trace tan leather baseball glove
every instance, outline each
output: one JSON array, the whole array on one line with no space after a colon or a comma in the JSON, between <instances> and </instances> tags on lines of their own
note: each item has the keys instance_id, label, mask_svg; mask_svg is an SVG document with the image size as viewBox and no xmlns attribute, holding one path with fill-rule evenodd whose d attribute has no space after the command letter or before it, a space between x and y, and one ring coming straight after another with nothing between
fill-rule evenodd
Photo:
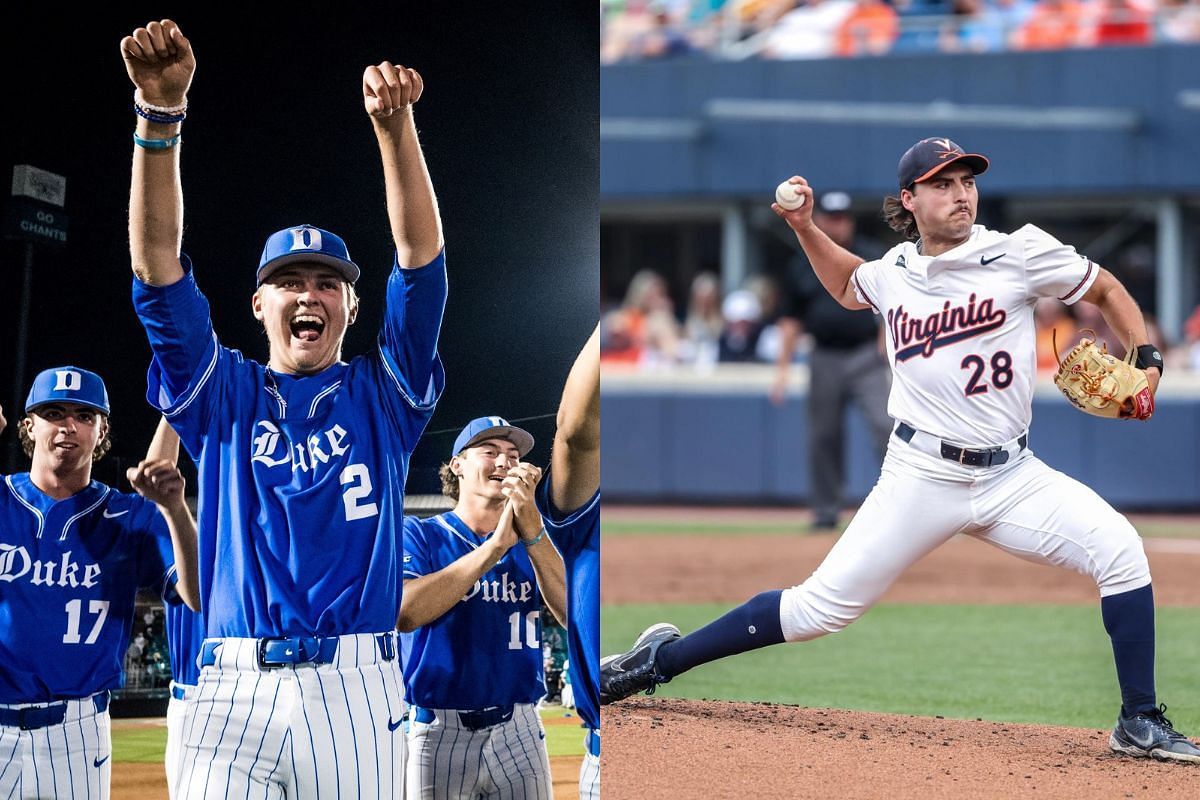
<instances>
[{"instance_id":1,"label":"tan leather baseball glove","mask_svg":"<svg viewBox=\"0 0 1200 800\"><path fill-rule=\"evenodd\" d=\"M1131 364L1137 350L1130 346L1128 360L1121 360L1108 353L1106 343L1097 344L1094 331L1086 329L1080 333L1090 334L1091 338L1085 336L1064 357L1059 357L1055 334L1052 332L1052 341L1059 367L1054 379L1056 385L1073 405L1089 414L1109 418L1148 419L1154 411L1154 401L1145 372Z\"/></svg>"}]
</instances>

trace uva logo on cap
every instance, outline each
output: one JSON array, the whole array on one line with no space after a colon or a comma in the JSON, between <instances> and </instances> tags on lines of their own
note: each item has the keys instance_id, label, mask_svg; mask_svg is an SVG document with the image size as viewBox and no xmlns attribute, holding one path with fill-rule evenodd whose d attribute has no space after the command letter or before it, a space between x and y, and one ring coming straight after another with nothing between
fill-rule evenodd
<instances>
[{"instance_id":1,"label":"uva logo on cap","mask_svg":"<svg viewBox=\"0 0 1200 800\"><path fill-rule=\"evenodd\" d=\"M944 149L938 152L938 156L943 159L955 156L963 152L960 148L947 138L931 140Z\"/></svg>"},{"instance_id":2,"label":"uva logo on cap","mask_svg":"<svg viewBox=\"0 0 1200 800\"><path fill-rule=\"evenodd\" d=\"M322 250L322 239L320 230L309 227L291 229L293 240L290 250Z\"/></svg>"}]
</instances>

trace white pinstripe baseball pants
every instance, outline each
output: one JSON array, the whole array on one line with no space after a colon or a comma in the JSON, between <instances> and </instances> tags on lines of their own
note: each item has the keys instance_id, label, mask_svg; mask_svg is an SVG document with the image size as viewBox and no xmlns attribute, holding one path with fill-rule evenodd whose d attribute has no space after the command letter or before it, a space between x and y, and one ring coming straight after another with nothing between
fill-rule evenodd
<instances>
[{"instance_id":1,"label":"white pinstripe baseball pants","mask_svg":"<svg viewBox=\"0 0 1200 800\"><path fill-rule=\"evenodd\" d=\"M288 666L265 670L258 668L256 639L223 639L214 665L202 667L195 694L187 706L175 797L179 800L212 800L216 798L303 798L311 800L342 798L377 799L403 797L405 752L402 678L397 658L383 659L374 634L340 636L332 664Z\"/></svg>"},{"instance_id":2,"label":"white pinstripe baseball pants","mask_svg":"<svg viewBox=\"0 0 1200 800\"><path fill-rule=\"evenodd\" d=\"M431 723L409 722L407 800L552 800L552 786L544 730L535 705L517 704L511 719L495 726L474 730L462 726L455 710L430 709L437 718Z\"/></svg>"},{"instance_id":3,"label":"white pinstripe baseball pants","mask_svg":"<svg viewBox=\"0 0 1200 800\"><path fill-rule=\"evenodd\" d=\"M108 800L111 780L111 723L106 701L104 711L97 712L96 697L65 701L66 711L63 722L29 730L13 726L0 726L0 798L11 800L58 797L79 800ZM44 704L1 705L5 710L56 705Z\"/></svg>"}]
</instances>

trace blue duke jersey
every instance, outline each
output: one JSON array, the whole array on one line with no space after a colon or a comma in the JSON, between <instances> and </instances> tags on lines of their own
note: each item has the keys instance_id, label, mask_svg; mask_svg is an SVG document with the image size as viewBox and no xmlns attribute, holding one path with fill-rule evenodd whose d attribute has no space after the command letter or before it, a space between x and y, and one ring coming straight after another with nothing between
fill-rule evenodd
<instances>
[{"instance_id":1,"label":"blue duke jersey","mask_svg":"<svg viewBox=\"0 0 1200 800\"><path fill-rule=\"evenodd\" d=\"M857 296L884 318L888 354L894 378L888 406L889 415L919 430L958 444L991 446L1015 439L1029 428L1036 371L1034 306L1039 298L1052 297L1072 305L1085 295L1100 269L1085 257L1035 226L1027 225L1009 235L976 225L966 242L935 257L921 255L912 241L893 247L881 260L861 264L852 275Z\"/></svg>"},{"instance_id":2,"label":"blue duke jersey","mask_svg":"<svg viewBox=\"0 0 1200 800\"><path fill-rule=\"evenodd\" d=\"M205 632L203 616L194 612L182 603L167 603L165 607L165 622L172 678L177 683L195 687L197 683L199 671L197 658L205 636Z\"/></svg>"},{"instance_id":3,"label":"blue duke jersey","mask_svg":"<svg viewBox=\"0 0 1200 800\"><path fill-rule=\"evenodd\" d=\"M406 696L411 703L426 708L470 710L537 702L545 693L540 616L542 601L532 564L524 546L517 544L490 570L479 578L466 596L436 621L400 636ZM468 528L452 511L425 520L407 516L404 521L404 579L412 579L435 573L478 548L483 539Z\"/></svg>"},{"instance_id":4,"label":"blue duke jersey","mask_svg":"<svg viewBox=\"0 0 1200 800\"><path fill-rule=\"evenodd\" d=\"M417 270L394 266L387 283L384 321L375 351L308 377L279 374L220 345L212 328L208 303L196 284L186 255L181 258L186 275L172 286L153 287L134 279L134 303L155 354L148 375L148 399L166 416L197 465L200 583L207 637L329 636L394 630L398 609L403 490L410 456L444 386L444 372L436 350L446 293L444 253Z\"/></svg>"},{"instance_id":5,"label":"blue duke jersey","mask_svg":"<svg viewBox=\"0 0 1200 800\"><path fill-rule=\"evenodd\" d=\"M130 636L137 588L149 588L174 595L173 550L168 526L154 504L137 495L123 494L95 481L72 497L57 501L41 492L26 473L5 476L0 491L0 644L0 704L32 703L82 697L123 685L123 659Z\"/></svg>"},{"instance_id":6,"label":"blue duke jersey","mask_svg":"<svg viewBox=\"0 0 1200 800\"><path fill-rule=\"evenodd\" d=\"M537 504L548 533L564 559L568 592L568 648L576 706L582 719L590 728L598 730L600 726L599 703L599 640L600 628L599 605L600 573L600 492L596 492L590 500L570 514L564 514L554 507L551 497L551 471L548 466L536 491Z\"/></svg>"}]
</instances>

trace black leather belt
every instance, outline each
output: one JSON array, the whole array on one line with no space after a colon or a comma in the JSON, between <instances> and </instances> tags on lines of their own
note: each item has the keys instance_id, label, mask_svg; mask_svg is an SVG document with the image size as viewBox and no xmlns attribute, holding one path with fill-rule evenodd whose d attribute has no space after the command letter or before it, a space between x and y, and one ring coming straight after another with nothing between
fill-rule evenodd
<instances>
[{"instance_id":1,"label":"black leather belt","mask_svg":"<svg viewBox=\"0 0 1200 800\"><path fill-rule=\"evenodd\" d=\"M966 466L985 467L1004 464L1009 460L1010 453L1001 447L981 449L961 448L941 440L940 447L940 454L944 458ZM906 423L900 422L895 431L896 436L906 443L910 442L917 431ZM1018 451L1026 449L1028 441L1028 434L1024 434L1017 440Z\"/></svg>"},{"instance_id":2,"label":"black leather belt","mask_svg":"<svg viewBox=\"0 0 1200 800\"><path fill-rule=\"evenodd\" d=\"M513 717L515 706L499 707L475 711L455 711L463 728L474 731L480 730L498 725L508 721ZM436 717L432 710L426 708L413 706L412 711L412 717L417 723L430 724L435 721Z\"/></svg>"}]
</instances>

